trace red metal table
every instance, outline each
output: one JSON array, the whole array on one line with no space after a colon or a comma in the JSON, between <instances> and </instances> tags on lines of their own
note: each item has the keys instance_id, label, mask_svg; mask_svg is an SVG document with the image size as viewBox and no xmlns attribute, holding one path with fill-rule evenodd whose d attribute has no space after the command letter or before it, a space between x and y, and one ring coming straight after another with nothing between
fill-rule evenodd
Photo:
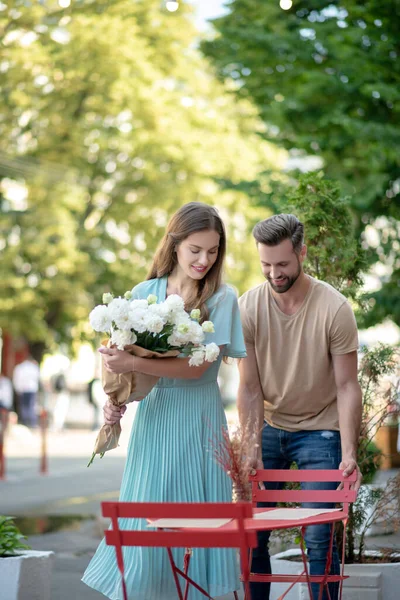
<instances>
[{"instance_id":1,"label":"red metal table","mask_svg":"<svg viewBox=\"0 0 400 600\"><path fill-rule=\"evenodd\" d=\"M301 528L303 539L306 527L312 525L336 523L347 519L347 513L339 509L312 509L290 508L285 509L275 508L253 508L253 517L244 519L244 528L247 533L266 530L289 529L297 527ZM299 575L288 574L288 575L275 574L268 575L251 573L251 549L249 557L249 566L250 574L248 578L250 582L269 582L292 583L280 598L284 597L296 583L304 582L308 584L311 599L311 583L327 584L329 582L340 582L346 577L342 571L340 575L329 575L331 563L333 538L333 526L330 543L330 551L328 555L326 574L319 576L312 576L308 574L307 560L304 550L304 544L301 543L303 567L303 572ZM178 517L169 523L164 522L162 529L184 530L190 536L191 532L194 537L199 530L185 526ZM230 533L237 531L238 524L233 520L213 530L208 530L211 537L214 531ZM184 564L184 574L188 574L192 549L187 549ZM276 519L271 517L278 511L281 515L284 510L288 516L293 512L293 518ZM325 511L320 514L314 514L306 518L301 517L304 511ZM245 600L249 600L249 591L245 589ZM265 518L259 518L258 515L266 514ZM208 594L201 590L207 598L211 598ZM268 519L268 513L272 515ZM156 526L156 522L151 523Z\"/></svg>"},{"instance_id":2,"label":"red metal table","mask_svg":"<svg viewBox=\"0 0 400 600\"><path fill-rule=\"evenodd\" d=\"M312 600L311 587L311 583L317 583L325 585L331 582L341 582L346 578L342 561L341 573L338 575L329 575L331 565L334 528L333 525L338 522L347 521L347 514L342 510L333 509L321 514L315 515L305 518L299 518L298 514L301 509L293 508L284 509L293 512L293 518L282 519L262 518L257 518L257 515L270 512L272 517L274 511L282 509L270 508L253 508L253 518L245 519L245 527L246 531L271 531L281 529L285 529L300 528L302 540L300 547L302 555L303 570L300 575L267 574L256 574L251 571L251 552L249 558L249 563L250 573L249 582L292 583L280 598L284 597L296 583L306 582L308 584L310 597ZM332 525L330 544L325 575L315 576L311 576L308 571L307 558L304 549L304 536L306 527L320 524L328 524ZM235 527L232 522L224 525L219 529L228 531ZM323 587L321 585L321 596Z\"/></svg>"}]
</instances>

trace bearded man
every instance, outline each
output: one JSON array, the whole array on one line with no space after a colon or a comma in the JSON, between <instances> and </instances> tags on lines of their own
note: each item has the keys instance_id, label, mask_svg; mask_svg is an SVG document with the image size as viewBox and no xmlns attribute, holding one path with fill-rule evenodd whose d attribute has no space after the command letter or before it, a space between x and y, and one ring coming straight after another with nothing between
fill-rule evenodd
<instances>
[{"instance_id":1,"label":"bearded man","mask_svg":"<svg viewBox=\"0 0 400 600\"><path fill-rule=\"evenodd\" d=\"M238 410L242 426L247 426L249 422L261 432L259 444L255 451L256 468L275 469L288 469L294 461L300 469L341 469L347 476L357 469L358 479L354 486L357 490L362 479L356 459L362 408L361 392L357 377L357 359L358 337L354 314L345 297L331 286L306 274L302 268L308 251L304 242L304 226L295 215L281 213L256 224L253 232L266 281L242 295L239 302L247 354L239 363L240 381L238 396ZM309 526L305 535L311 575L324 575L330 538L330 524ZM252 571L262 573L271 573L268 545L269 532L261 532L259 536L259 546L253 553ZM270 583L252 583L251 600L266 600L269 596ZM335 545L331 571L332 575L339 573L339 559ZM338 583L330 583L330 599L336 600L338 593ZM312 584L314 600L319 598L319 584ZM281 484L265 482L265 488L276 489ZM324 483L319 486L326 490L337 485ZM307 484L315 489L319 484ZM325 589L323 599L328 598Z\"/></svg>"}]
</instances>

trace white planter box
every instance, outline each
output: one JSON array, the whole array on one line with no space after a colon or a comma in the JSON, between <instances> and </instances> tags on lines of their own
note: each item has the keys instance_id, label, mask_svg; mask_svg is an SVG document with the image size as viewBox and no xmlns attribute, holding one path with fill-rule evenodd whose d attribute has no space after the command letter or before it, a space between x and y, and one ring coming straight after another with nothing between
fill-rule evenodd
<instances>
[{"instance_id":1,"label":"white planter box","mask_svg":"<svg viewBox=\"0 0 400 600\"><path fill-rule=\"evenodd\" d=\"M1 600L50 600L51 580L51 575L54 558L54 552L50 551L35 551L29 550L12 557L0 558L0 581L1 590L0 594Z\"/></svg>"},{"instance_id":2,"label":"white planter box","mask_svg":"<svg viewBox=\"0 0 400 600\"><path fill-rule=\"evenodd\" d=\"M399 596L400 574L400 562L398 563L377 563L345 565L345 574L350 576L343 582L343 599L348 600L398 600ZM286 558L301 555L300 550L290 550L271 557L271 565L273 573L301 574L302 570L302 563L284 559ZM309 600L307 584L296 584L289 593L285 596L285 600ZM277 600L282 593L288 588L290 584L272 583L271 588L270 600ZM377 553L371 552L372 555Z\"/></svg>"}]
</instances>

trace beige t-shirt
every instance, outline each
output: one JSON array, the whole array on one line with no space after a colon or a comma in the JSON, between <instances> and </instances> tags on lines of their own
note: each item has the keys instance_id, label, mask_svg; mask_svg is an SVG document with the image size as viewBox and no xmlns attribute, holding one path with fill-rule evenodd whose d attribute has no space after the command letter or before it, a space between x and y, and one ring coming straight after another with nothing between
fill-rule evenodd
<instances>
[{"instance_id":1,"label":"beige t-shirt","mask_svg":"<svg viewBox=\"0 0 400 600\"><path fill-rule=\"evenodd\" d=\"M245 343L254 347L264 400L264 419L272 426L289 431L310 430L339 430L336 389L331 355L347 354L358 349L357 328L353 312L345 297L328 284L310 277L311 284L302 305L294 315L286 315L280 310L273 297L270 284L266 282L245 293L239 300Z\"/></svg>"}]
</instances>

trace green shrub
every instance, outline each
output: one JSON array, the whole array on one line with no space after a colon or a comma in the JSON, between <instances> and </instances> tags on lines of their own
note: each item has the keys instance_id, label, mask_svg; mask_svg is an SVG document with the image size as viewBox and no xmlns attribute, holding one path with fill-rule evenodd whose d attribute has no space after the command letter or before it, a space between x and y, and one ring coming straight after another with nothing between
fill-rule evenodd
<instances>
[{"instance_id":1,"label":"green shrub","mask_svg":"<svg viewBox=\"0 0 400 600\"><path fill-rule=\"evenodd\" d=\"M21 533L15 524L12 517L6 516L0 516L0 558L8 557L17 555L17 551L31 548L23 542L26 538Z\"/></svg>"}]
</instances>

